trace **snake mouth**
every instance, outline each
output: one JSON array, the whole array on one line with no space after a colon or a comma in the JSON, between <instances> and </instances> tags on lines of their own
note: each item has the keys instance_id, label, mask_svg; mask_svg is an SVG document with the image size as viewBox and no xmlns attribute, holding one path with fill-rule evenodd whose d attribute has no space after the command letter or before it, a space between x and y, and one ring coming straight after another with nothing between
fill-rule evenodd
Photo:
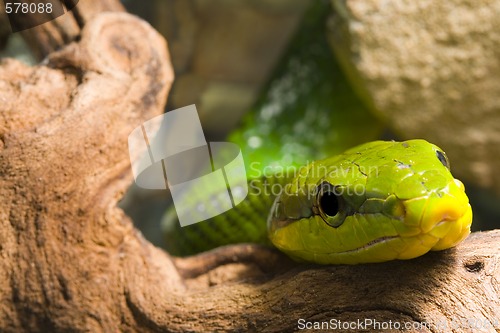
<instances>
[{"instance_id":1,"label":"snake mouth","mask_svg":"<svg viewBox=\"0 0 500 333\"><path fill-rule=\"evenodd\" d=\"M355 253L368 250L370 248L380 244L386 243L392 240L400 238L400 236L385 236L373 240L361 246L354 249L344 251L340 252L334 252L337 254L346 254Z\"/></svg>"}]
</instances>

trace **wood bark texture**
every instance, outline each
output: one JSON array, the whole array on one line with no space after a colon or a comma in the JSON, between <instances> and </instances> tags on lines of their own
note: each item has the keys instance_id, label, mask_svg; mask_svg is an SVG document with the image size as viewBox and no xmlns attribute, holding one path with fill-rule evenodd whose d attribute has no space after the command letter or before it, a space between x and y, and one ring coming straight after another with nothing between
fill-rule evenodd
<instances>
[{"instance_id":1,"label":"wood bark texture","mask_svg":"<svg viewBox=\"0 0 500 333\"><path fill-rule=\"evenodd\" d=\"M311 322L338 320L345 322L369 319L380 322L416 323L426 322L430 325L420 332L491 332L493 328L470 327L466 320L475 319L499 327L496 321L500 316L499 284L500 231L474 234L456 249L426 255L416 260L367 265L326 267L296 264L274 250L254 245L236 245L188 258L173 258L144 239L117 205L132 179L126 138L134 128L162 112L173 76L165 41L146 23L126 13L100 13L87 20L74 39L63 45L45 50L48 55L40 65L32 68L15 60L3 60L0 67L0 332L199 332L222 331L286 332L298 330L300 319ZM407 332L418 330L394 329Z\"/></svg>"}]
</instances>

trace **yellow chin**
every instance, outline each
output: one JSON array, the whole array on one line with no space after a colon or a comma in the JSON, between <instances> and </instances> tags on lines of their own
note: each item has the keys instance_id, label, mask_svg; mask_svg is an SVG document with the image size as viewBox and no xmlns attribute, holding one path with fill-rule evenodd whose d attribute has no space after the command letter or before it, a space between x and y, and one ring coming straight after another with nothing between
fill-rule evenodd
<instances>
[{"instance_id":1,"label":"yellow chin","mask_svg":"<svg viewBox=\"0 0 500 333\"><path fill-rule=\"evenodd\" d=\"M437 242L429 249L434 251L443 250L455 246L469 235L472 221L472 210L465 193L464 186L459 180L454 179L447 185L446 189L439 194L433 193L427 198L418 198L409 200L404 203L406 211L405 222L406 225L420 228L421 234L434 238Z\"/></svg>"},{"instance_id":2,"label":"yellow chin","mask_svg":"<svg viewBox=\"0 0 500 333\"><path fill-rule=\"evenodd\" d=\"M471 207L468 203L466 213L462 217L455 221L443 221L441 225L436 226L430 233L432 235L441 239L431 248L431 250L436 251L447 249L455 246L467 237L470 233L470 228L472 221L472 211ZM441 229L446 229L446 224L449 224L448 231L443 236Z\"/></svg>"}]
</instances>

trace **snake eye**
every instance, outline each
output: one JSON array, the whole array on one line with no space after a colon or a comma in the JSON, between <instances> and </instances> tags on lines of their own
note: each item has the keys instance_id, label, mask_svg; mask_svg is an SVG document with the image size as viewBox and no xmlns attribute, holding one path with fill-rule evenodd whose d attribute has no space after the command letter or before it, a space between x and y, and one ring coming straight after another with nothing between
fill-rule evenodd
<instances>
[{"instance_id":1,"label":"snake eye","mask_svg":"<svg viewBox=\"0 0 500 333\"><path fill-rule=\"evenodd\" d=\"M449 161L446 155L443 151L437 150L436 151L436 155L439 160L443 165L444 166L448 169L450 169L450 166Z\"/></svg>"},{"instance_id":2,"label":"snake eye","mask_svg":"<svg viewBox=\"0 0 500 333\"><path fill-rule=\"evenodd\" d=\"M338 188L327 182L323 182L318 186L317 191L316 203L318 208L319 214L326 223L333 227L338 227L344 222L344 218L339 216L339 213L343 205L343 201L338 189Z\"/></svg>"},{"instance_id":3,"label":"snake eye","mask_svg":"<svg viewBox=\"0 0 500 333\"><path fill-rule=\"evenodd\" d=\"M326 192L320 196L319 200L319 204L320 212L327 216L334 216L338 213L339 209L339 202L337 196L332 192Z\"/></svg>"}]
</instances>

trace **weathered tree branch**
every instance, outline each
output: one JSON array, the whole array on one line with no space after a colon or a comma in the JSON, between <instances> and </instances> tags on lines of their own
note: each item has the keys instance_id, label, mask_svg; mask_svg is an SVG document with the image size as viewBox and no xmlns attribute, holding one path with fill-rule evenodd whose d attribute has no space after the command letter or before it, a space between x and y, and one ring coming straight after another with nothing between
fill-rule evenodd
<instances>
[{"instance_id":1,"label":"weathered tree branch","mask_svg":"<svg viewBox=\"0 0 500 333\"><path fill-rule=\"evenodd\" d=\"M79 42L72 42L58 51L51 52L44 65L29 67L14 60L2 61L0 68L0 275L0 332L97 332L264 331L271 332L297 330L299 318L311 321L372 319L381 322L426 322L434 325L423 332L452 331L435 325L463 325L456 331L481 331L476 328L468 328L465 320L473 318L494 324L500 313L498 292L500 245L500 231L474 234L456 249L427 255L415 260L366 265L324 267L294 264L276 251L253 245L231 246L192 258L173 258L143 239L116 204L131 181L127 142L128 134L142 122L161 113L173 76L164 40L147 24L127 14L106 12L85 23Z\"/></svg>"}]
</instances>

